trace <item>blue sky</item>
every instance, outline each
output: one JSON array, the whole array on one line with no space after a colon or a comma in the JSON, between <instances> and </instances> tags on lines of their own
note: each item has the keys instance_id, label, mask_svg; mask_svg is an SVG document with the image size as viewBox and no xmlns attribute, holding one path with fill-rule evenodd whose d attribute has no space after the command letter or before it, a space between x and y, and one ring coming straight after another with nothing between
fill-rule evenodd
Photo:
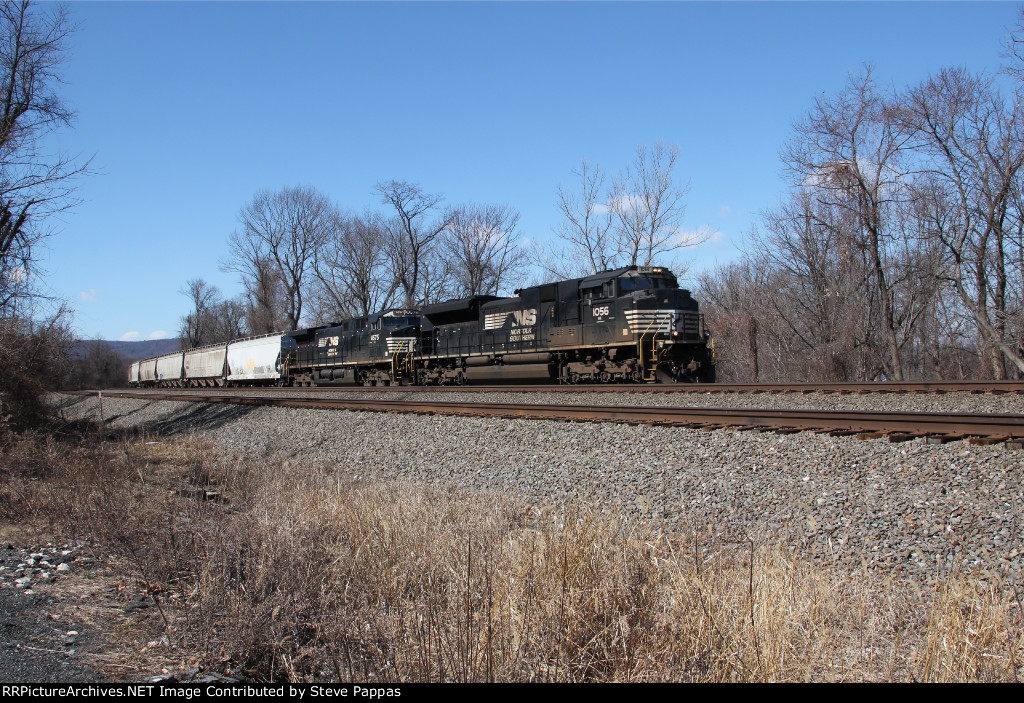
<instances>
[{"instance_id":1,"label":"blue sky","mask_svg":"<svg viewBox=\"0 0 1024 703\"><path fill-rule=\"evenodd\" d=\"M736 257L758 212L776 203L785 192L777 152L815 96L840 89L850 73L870 61L880 84L902 87L950 64L985 72L998 70L1002 45L1022 6L1007 2L594 3L76 2L70 10L81 26L72 38L62 94L77 113L75 127L58 136L60 149L91 158L95 174L80 181L80 205L62 216L43 256L49 290L73 303L79 335L109 339L174 336L188 303L178 290L190 278L203 277L231 297L242 290L234 276L218 270L240 208L260 189L311 184L348 210L382 208L371 192L376 181L393 179L417 182L428 192L443 193L448 202L507 203L521 211L520 232L529 239L548 239L557 225L556 189L585 156L612 174L624 168L638 145L663 140L680 146L677 176L690 184L685 228L710 227L720 235L690 254L693 273Z\"/></svg>"}]
</instances>

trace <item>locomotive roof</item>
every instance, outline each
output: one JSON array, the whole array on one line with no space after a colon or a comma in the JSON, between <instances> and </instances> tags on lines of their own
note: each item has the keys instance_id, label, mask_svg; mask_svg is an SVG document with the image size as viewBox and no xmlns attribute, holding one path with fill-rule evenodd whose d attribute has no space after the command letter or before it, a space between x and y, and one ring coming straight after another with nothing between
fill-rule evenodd
<instances>
[{"instance_id":1,"label":"locomotive roof","mask_svg":"<svg viewBox=\"0 0 1024 703\"><path fill-rule=\"evenodd\" d=\"M554 281L539 285L515 290L517 296L522 291L549 285L569 283L575 281L579 288L589 288L631 273L638 275L649 275L653 274L660 275L668 274L674 278L673 272L669 268L658 266L643 266L631 265L615 269L611 269L575 279L568 279L564 281Z\"/></svg>"},{"instance_id":2,"label":"locomotive roof","mask_svg":"<svg viewBox=\"0 0 1024 703\"><path fill-rule=\"evenodd\" d=\"M584 278L580 279L580 287L591 287L591 284L601 283L622 276L627 276L631 274L635 276L663 275L668 274L674 278L674 275L669 268L658 266L640 266L633 265L617 269L609 270L588 276Z\"/></svg>"},{"instance_id":3,"label":"locomotive roof","mask_svg":"<svg viewBox=\"0 0 1024 703\"><path fill-rule=\"evenodd\" d=\"M581 284L600 283L616 278L621 275L635 269L635 267L623 267L623 268L607 270L602 272L596 273L580 279L581 287L590 287Z\"/></svg>"},{"instance_id":4,"label":"locomotive roof","mask_svg":"<svg viewBox=\"0 0 1024 703\"><path fill-rule=\"evenodd\" d=\"M381 318L396 317L412 317L417 316L421 313L415 310L400 308L393 308L373 314L371 314L368 319L368 323L372 324Z\"/></svg>"},{"instance_id":5,"label":"locomotive roof","mask_svg":"<svg viewBox=\"0 0 1024 703\"><path fill-rule=\"evenodd\" d=\"M414 317L419 315L418 311L401 308L394 308L372 314L368 317L357 317L334 321L328 324L287 332L285 335L302 341L312 337L317 333L323 330L330 330L343 327L347 322L352 330L363 328L372 324L381 318L396 317Z\"/></svg>"},{"instance_id":6,"label":"locomotive roof","mask_svg":"<svg viewBox=\"0 0 1024 703\"><path fill-rule=\"evenodd\" d=\"M302 329L293 330L285 333L286 336L299 340L304 340L312 337L316 332L330 326L319 326Z\"/></svg>"},{"instance_id":7,"label":"locomotive roof","mask_svg":"<svg viewBox=\"0 0 1024 703\"><path fill-rule=\"evenodd\" d=\"M450 300L439 303L423 306L420 311L420 314L425 316L463 310L470 308L474 305L481 305L501 298L497 296L485 295L478 295L465 298Z\"/></svg>"}]
</instances>

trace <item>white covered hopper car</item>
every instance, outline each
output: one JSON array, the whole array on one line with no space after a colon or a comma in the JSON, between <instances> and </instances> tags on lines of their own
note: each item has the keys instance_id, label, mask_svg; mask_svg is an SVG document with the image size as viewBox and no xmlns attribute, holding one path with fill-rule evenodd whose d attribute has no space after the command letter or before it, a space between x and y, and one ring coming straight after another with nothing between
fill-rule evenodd
<instances>
[{"instance_id":1,"label":"white covered hopper car","mask_svg":"<svg viewBox=\"0 0 1024 703\"><path fill-rule=\"evenodd\" d=\"M283 334L275 333L268 335L235 341L227 345L227 360L226 379L229 384L244 383L276 383L281 377L281 355Z\"/></svg>"},{"instance_id":2,"label":"white covered hopper car","mask_svg":"<svg viewBox=\"0 0 1024 703\"><path fill-rule=\"evenodd\" d=\"M184 373L185 385L193 387L212 386L219 386L224 385L225 365L227 345L223 343L193 349L184 353Z\"/></svg>"},{"instance_id":3,"label":"white covered hopper car","mask_svg":"<svg viewBox=\"0 0 1024 703\"><path fill-rule=\"evenodd\" d=\"M182 381L183 365L183 352L177 352L172 354L161 356L156 359L156 380L159 385L166 387L180 386Z\"/></svg>"},{"instance_id":4,"label":"white covered hopper car","mask_svg":"<svg viewBox=\"0 0 1024 703\"><path fill-rule=\"evenodd\" d=\"M266 335L203 347L145 360L132 364L129 373L129 386L187 387L239 385L275 384L281 380L282 360L282 343L294 345L293 339L280 333Z\"/></svg>"}]
</instances>

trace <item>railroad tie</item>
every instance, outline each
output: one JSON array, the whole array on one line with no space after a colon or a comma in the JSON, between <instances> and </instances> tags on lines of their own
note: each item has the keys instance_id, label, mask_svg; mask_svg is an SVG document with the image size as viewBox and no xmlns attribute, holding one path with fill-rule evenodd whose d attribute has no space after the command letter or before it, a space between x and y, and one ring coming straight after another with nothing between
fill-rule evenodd
<instances>
[{"instance_id":1,"label":"railroad tie","mask_svg":"<svg viewBox=\"0 0 1024 703\"><path fill-rule=\"evenodd\" d=\"M937 435L933 434L927 436L926 443L931 445L944 444L949 442L963 440L967 436L960 434L939 434Z\"/></svg>"}]
</instances>

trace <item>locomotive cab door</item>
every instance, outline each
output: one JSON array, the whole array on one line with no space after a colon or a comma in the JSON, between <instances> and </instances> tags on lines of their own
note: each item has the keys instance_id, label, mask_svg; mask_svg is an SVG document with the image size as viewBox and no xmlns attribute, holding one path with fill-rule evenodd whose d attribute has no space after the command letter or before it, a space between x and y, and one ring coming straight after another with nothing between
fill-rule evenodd
<instances>
[{"instance_id":1,"label":"locomotive cab door","mask_svg":"<svg viewBox=\"0 0 1024 703\"><path fill-rule=\"evenodd\" d=\"M600 345L613 343L615 339L614 327L616 318L615 281L609 280L601 284L588 288L583 289L581 293L581 319L583 327L583 343L587 345Z\"/></svg>"}]
</instances>

